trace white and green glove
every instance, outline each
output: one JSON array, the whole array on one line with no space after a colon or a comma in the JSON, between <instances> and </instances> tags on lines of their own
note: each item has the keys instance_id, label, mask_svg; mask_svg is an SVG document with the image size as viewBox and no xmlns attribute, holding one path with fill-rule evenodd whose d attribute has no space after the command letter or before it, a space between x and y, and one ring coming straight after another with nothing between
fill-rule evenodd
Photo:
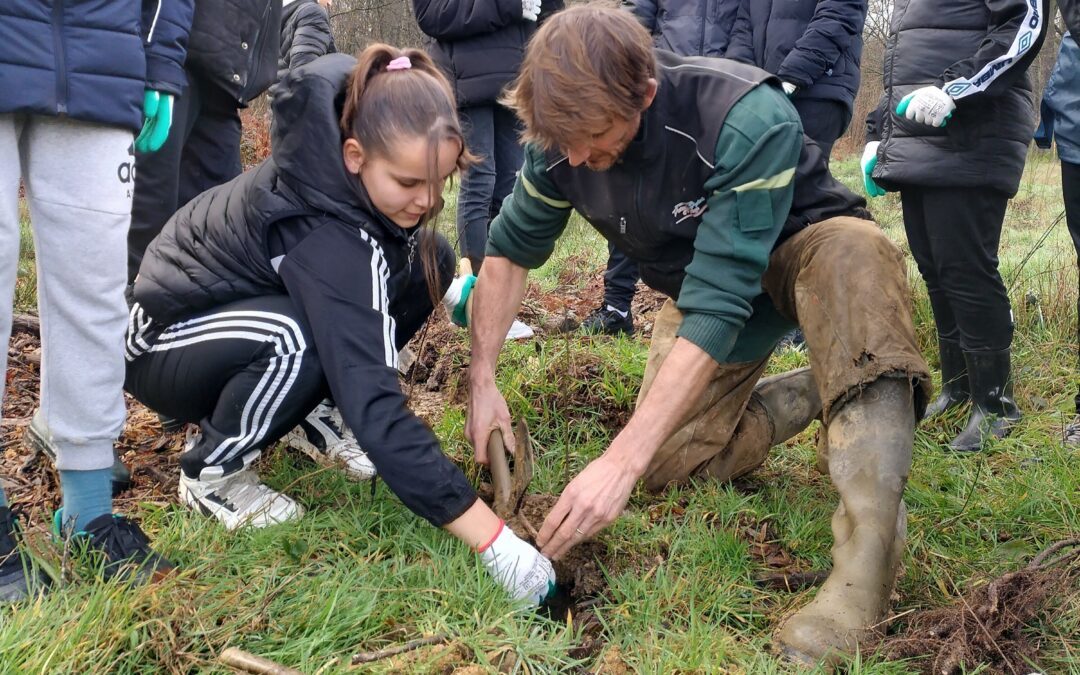
<instances>
[{"instance_id":1,"label":"white and green glove","mask_svg":"<svg viewBox=\"0 0 1080 675\"><path fill-rule=\"evenodd\" d=\"M144 123L141 131L135 140L134 146L136 151L142 153L153 153L160 149L164 144L168 136L172 121L174 98L172 94L146 89L144 95Z\"/></svg>"},{"instance_id":2,"label":"white and green glove","mask_svg":"<svg viewBox=\"0 0 1080 675\"><path fill-rule=\"evenodd\" d=\"M933 86L927 86L910 93L901 100L896 109L896 114L911 120L934 127L944 127L956 108L955 101L941 89Z\"/></svg>"},{"instance_id":3,"label":"white and green glove","mask_svg":"<svg viewBox=\"0 0 1080 675\"><path fill-rule=\"evenodd\" d=\"M468 315L466 309L468 300L477 279L476 275L468 274L456 277L444 295L442 302L452 322L461 327L468 327Z\"/></svg>"},{"instance_id":4,"label":"white and green glove","mask_svg":"<svg viewBox=\"0 0 1080 675\"><path fill-rule=\"evenodd\" d=\"M516 536L512 530L500 521L500 528L493 540L485 547L479 550L481 559L489 573L497 580L514 600L525 600L532 606L539 606L552 594L556 586L556 578L551 562L534 547Z\"/></svg>"},{"instance_id":5,"label":"white and green glove","mask_svg":"<svg viewBox=\"0 0 1080 675\"><path fill-rule=\"evenodd\" d=\"M541 10L541 0L522 0L522 14L523 18L529 21L537 21L539 15Z\"/></svg>"},{"instance_id":6,"label":"white and green glove","mask_svg":"<svg viewBox=\"0 0 1080 675\"><path fill-rule=\"evenodd\" d=\"M861 160L861 166L863 174L864 187L867 194L871 198L885 195L885 190L879 187L872 178L872 173L878 161L877 152L880 142L876 141L866 143Z\"/></svg>"}]
</instances>

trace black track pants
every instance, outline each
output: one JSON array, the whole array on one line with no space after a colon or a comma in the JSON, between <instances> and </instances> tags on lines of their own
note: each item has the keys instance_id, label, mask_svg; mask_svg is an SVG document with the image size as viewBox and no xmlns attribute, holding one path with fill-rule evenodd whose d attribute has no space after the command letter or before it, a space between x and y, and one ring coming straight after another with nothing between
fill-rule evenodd
<instances>
[{"instance_id":1,"label":"black track pants","mask_svg":"<svg viewBox=\"0 0 1080 675\"><path fill-rule=\"evenodd\" d=\"M981 188L936 188L905 186L900 189L905 227L911 250L928 290L939 338L959 342L965 351L994 351L1009 348L1012 340L1013 324L1009 299L998 269L998 249L1008 196L999 191Z\"/></svg>"},{"instance_id":2,"label":"black track pants","mask_svg":"<svg viewBox=\"0 0 1080 675\"><path fill-rule=\"evenodd\" d=\"M221 465L227 473L242 468L245 455L268 446L297 425L327 393L327 386L309 330L287 295L256 297L233 302L150 334L128 331L129 356L147 344L150 348L128 362L125 388L141 402L159 413L184 422L199 423L202 433L194 447L181 456L181 466L187 475L194 478L205 465ZM131 324L136 328L146 322L140 305L134 305Z\"/></svg>"}]
</instances>

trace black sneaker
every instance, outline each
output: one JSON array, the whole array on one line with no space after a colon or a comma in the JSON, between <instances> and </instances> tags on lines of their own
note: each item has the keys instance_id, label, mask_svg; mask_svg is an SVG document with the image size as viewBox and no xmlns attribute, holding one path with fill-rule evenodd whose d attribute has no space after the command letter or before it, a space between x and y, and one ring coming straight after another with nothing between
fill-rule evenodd
<instances>
[{"instance_id":1,"label":"black sneaker","mask_svg":"<svg viewBox=\"0 0 1080 675\"><path fill-rule=\"evenodd\" d=\"M104 556L102 575L105 580L116 578L137 584L154 583L160 582L172 574L175 568L172 563L152 550L148 539L136 522L118 514L103 514L90 522L84 531L74 532L69 535L72 542L89 552L96 552ZM63 526L63 508L56 510L53 526L55 535L62 539L67 532Z\"/></svg>"},{"instance_id":2,"label":"black sneaker","mask_svg":"<svg viewBox=\"0 0 1080 675\"><path fill-rule=\"evenodd\" d=\"M35 411L25 433L24 439L31 451L37 453L43 453L55 462L56 456L56 451L48 437L49 435L39 409ZM114 449L114 463L112 467L112 496L116 497L131 488L133 484L131 473Z\"/></svg>"},{"instance_id":3,"label":"black sneaker","mask_svg":"<svg viewBox=\"0 0 1080 675\"><path fill-rule=\"evenodd\" d=\"M1063 443L1068 446L1076 447L1080 447L1080 413L1065 428L1063 435Z\"/></svg>"},{"instance_id":4,"label":"black sneaker","mask_svg":"<svg viewBox=\"0 0 1080 675\"><path fill-rule=\"evenodd\" d=\"M45 592L50 583L50 578L39 569L32 565L31 560L18 549L18 541L21 537L21 530L16 515L6 505L0 508L0 603L11 603L21 601L37 593Z\"/></svg>"},{"instance_id":5,"label":"black sneaker","mask_svg":"<svg viewBox=\"0 0 1080 675\"><path fill-rule=\"evenodd\" d=\"M633 314L628 310L625 317L609 305L604 305L592 312L581 324L581 330L586 333L613 335L632 335L634 331Z\"/></svg>"},{"instance_id":6,"label":"black sneaker","mask_svg":"<svg viewBox=\"0 0 1080 675\"><path fill-rule=\"evenodd\" d=\"M781 338L778 344L778 348L782 350L805 351L806 345L805 337L800 327L796 328Z\"/></svg>"}]
</instances>

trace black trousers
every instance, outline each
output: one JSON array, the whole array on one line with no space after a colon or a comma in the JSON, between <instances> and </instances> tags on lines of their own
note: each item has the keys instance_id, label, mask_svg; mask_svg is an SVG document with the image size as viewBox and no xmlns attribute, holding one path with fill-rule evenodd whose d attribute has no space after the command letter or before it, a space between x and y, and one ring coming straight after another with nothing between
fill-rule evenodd
<instances>
[{"instance_id":1,"label":"black trousers","mask_svg":"<svg viewBox=\"0 0 1080 675\"><path fill-rule=\"evenodd\" d=\"M207 465L221 466L225 474L238 470L254 459L250 455L270 445L302 421L319 402L330 394L308 323L287 294L246 299L220 306L164 328L150 323L139 305L134 305L127 338L128 356L125 389L150 409L183 422L198 423L202 432L195 444L180 457L181 469L192 479ZM390 311L396 322L395 346L400 349L418 332L434 309L422 265L414 264L407 274L403 291L391 300ZM443 293L452 279L455 257L449 244L440 236L438 240L439 284Z\"/></svg>"},{"instance_id":2,"label":"black trousers","mask_svg":"<svg viewBox=\"0 0 1080 675\"><path fill-rule=\"evenodd\" d=\"M135 167L136 173L131 222L128 238L128 283L134 280L146 248L176 211L194 197L239 175L242 170L240 153L241 135L240 104L225 91L208 82L196 73L188 70L189 85L174 106L172 127L164 146L154 153L136 155Z\"/></svg>"},{"instance_id":3,"label":"black trousers","mask_svg":"<svg viewBox=\"0 0 1080 675\"><path fill-rule=\"evenodd\" d=\"M1077 253L1078 265L1080 267L1080 165L1061 160L1062 183L1067 225ZM1078 314L1078 350L1080 350L1080 296L1078 296L1077 310ZM1080 392L1079 390L1074 401L1076 412L1080 415ZM1080 352L1077 357L1080 359Z\"/></svg>"},{"instance_id":4,"label":"black trousers","mask_svg":"<svg viewBox=\"0 0 1080 675\"><path fill-rule=\"evenodd\" d=\"M911 250L928 290L939 338L959 342L964 351L994 351L1009 348L1012 340L1013 324L1009 299L998 269L998 249L1005 212L1009 198L1005 193L983 188L938 188L901 186L900 190L905 227Z\"/></svg>"},{"instance_id":5,"label":"black trousers","mask_svg":"<svg viewBox=\"0 0 1080 675\"><path fill-rule=\"evenodd\" d=\"M846 129L850 121L851 113L848 107L836 100L813 99L796 98L792 101L800 116L803 126L804 134L812 139L820 146L827 162L833 146Z\"/></svg>"}]
</instances>

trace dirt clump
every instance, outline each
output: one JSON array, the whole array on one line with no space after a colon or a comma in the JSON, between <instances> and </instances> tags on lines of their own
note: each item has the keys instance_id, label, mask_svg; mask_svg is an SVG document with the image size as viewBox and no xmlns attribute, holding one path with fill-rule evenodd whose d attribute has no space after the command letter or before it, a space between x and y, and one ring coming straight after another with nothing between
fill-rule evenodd
<instances>
[{"instance_id":1,"label":"dirt clump","mask_svg":"<svg viewBox=\"0 0 1080 675\"><path fill-rule=\"evenodd\" d=\"M954 675L985 664L985 673L1007 675L1031 673L1042 643L1023 632L1026 626L1064 596L1077 593L1080 579L1080 538L1056 544L1040 554L1025 568L1004 575L963 595L949 606L921 611L911 615L900 632L884 638L877 649L890 660L911 659L910 665L926 675Z\"/></svg>"}]
</instances>

